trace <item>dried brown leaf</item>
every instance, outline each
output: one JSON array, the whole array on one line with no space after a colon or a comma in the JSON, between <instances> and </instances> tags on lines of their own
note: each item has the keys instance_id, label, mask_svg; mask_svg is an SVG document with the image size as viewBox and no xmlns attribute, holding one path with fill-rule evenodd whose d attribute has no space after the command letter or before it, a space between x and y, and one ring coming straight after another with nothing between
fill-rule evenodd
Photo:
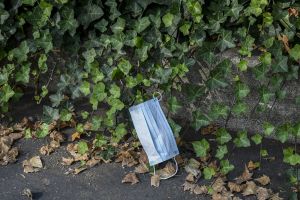
<instances>
[{"instance_id":1,"label":"dried brown leaf","mask_svg":"<svg viewBox=\"0 0 300 200\"><path fill-rule=\"evenodd\" d=\"M270 200L283 200L283 198L279 197L279 193L275 193L277 194L273 194L270 198Z\"/></svg>"},{"instance_id":2,"label":"dried brown leaf","mask_svg":"<svg viewBox=\"0 0 300 200\"><path fill-rule=\"evenodd\" d=\"M140 164L136 167L135 168L134 172L139 174L143 174L149 172L149 170L146 164L140 163L142 164Z\"/></svg>"},{"instance_id":3,"label":"dried brown leaf","mask_svg":"<svg viewBox=\"0 0 300 200\"><path fill-rule=\"evenodd\" d=\"M298 17L299 15L299 13L297 9L295 8L289 8L288 10L289 16L293 16Z\"/></svg>"},{"instance_id":4,"label":"dried brown leaf","mask_svg":"<svg viewBox=\"0 0 300 200\"><path fill-rule=\"evenodd\" d=\"M42 155L50 155L53 151L54 153L54 148L53 148L49 145L44 145L46 146L42 146L39 151Z\"/></svg>"},{"instance_id":5,"label":"dried brown leaf","mask_svg":"<svg viewBox=\"0 0 300 200\"><path fill-rule=\"evenodd\" d=\"M246 165L245 168L245 169L241 176L240 175L237 179L236 177L236 183L239 184L240 184L251 179L252 179L252 177L253 173L250 173L248 168L247 167Z\"/></svg>"},{"instance_id":6,"label":"dried brown leaf","mask_svg":"<svg viewBox=\"0 0 300 200\"><path fill-rule=\"evenodd\" d=\"M151 176L151 186L158 187L159 187L160 181L160 176L156 174L156 175Z\"/></svg>"},{"instance_id":7,"label":"dried brown leaf","mask_svg":"<svg viewBox=\"0 0 300 200\"><path fill-rule=\"evenodd\" d=\"M68 158L62 157L62 164L65 165L70 165L74 162L74 158Z\"/></svg>"},{"instance_id":8,"label":"dried brown leaf","mask_svg":"<svg viewBox=\"0 0 300 200\"><path fill-rule=\"evenodd\" d=\"M193 174L189 173L186 178L185 180L190 182L194 182L195 180L195 178Z\"/></svg>"},{"instance_id":9,"label":"dried brown leaf","mask_svg":"<svg viewBox=\"0 0 300 200\"><path fill-rule=\"evenodd\" d=\"M196 160L192 158L190 159L189 160L185 167L185 171L188 173L190 173L194 175L196 177L201 173L200 168L200 162L199 162Z\"/></svg>"},{"instance_id":10,"label":"dried brown leaf","mask_svg":"<svg viewBox=\"0 0 300 200\"><path fill-rule=\"evenodd\" d=\"M241 184L237 184L233 182L228 182L227 187L228 185L228 187L231 192L235 192L239 193L240 192L244 189L246 185L245 184L239 185Z\"/></svg>"},{"instance_id":11,"label":"dried brown leaf","mask_svg":"<svg viewBox=\"0 0 300 200\"><path fill-rule=\"evenodd\" d=\"M267 189L262 187L258 187L256 191L256 195L258 200L265 200L269 199L270 196Z\"/></svg>"},{"instance_id":12,"label":"dried brown leaf","mask_svg":"<svg viewBox=\"0 0 300 200\"><path fill-rule=\"evenodd\" d=\"M254 180L260 183L260 184L264 186L269 184L270 182L270 178L268 176L264 175L260 177Z\"/></svg>"},{"instance_id":13,"label":"dried brown leaf","mask_svg":"<svg viewBox=\"0 0 300 200\"><path fill-rule=\"evenodd\" d=\"M162 178L164 178L172 176L175 172L176 170L174 165L170 162L168 162L164 168L156 171L157 175L158 175Z\"/></svg>"},{"instance_id":14,"label":"dried brown leaf","mask_svg":"<svg viewBox=\"0 0 300 200\"><path fill-rule=\"evenodd\" d=\"M207 194L208 192L208 190L206 186L204 185L201 186L197 185L194 187L193 193L197 195L203 194Z\"/></svg>"},{"instance_id":15,"label":"dried brown leaf","mask_svg":"<svg viewBox=\"0 0 300 200\"><path fill-rule=\"evenodd\" d=\"M252 171L253 170L258 168L260 164L258 163L260 162L253 162L251 159L248 163L247 168L248 166L248 169Z\"/></svg>"},{"instance_id":16,"label":"dried brown leaf","mask_svg":"<svg viewBox=\"0 0 300 200\"><path fill-rule=\"evenodd\" d=\"M93 158L92 158L86 162L86 166L88 166L90 168L94 167L96 165L100 162L100 160Z\"/></svg>"},{"instance_id":17,"label":"dried brown leaf","mask_svg":"<svg viewBox=\"0 0 300 200\"><path fill-rule=\"evenodd\" d=\"M21 194L22 196L26 196L28 199L32 200L33 198L33 196L31 190L29 188L25 188L22 192Z\"/></svg>"},{"instance_id":18,"label":"dried brown leaf","mask_svg":"<svg viewBox=\"0 0 300 200\"><path fill-rule=\"evenodd\" d=\"M25 174L26 173L30 173L39 171L39 170L44 167L43 166L42 162L40 158L40 156L35 156L27 160L24 160L22 164L24 169Z\"/></svg>"},{"instance_id":19,"label":"dried brown leaf","mask_svg":"<svg viewBox=\"0 0 300 200\"><path fill-rule=\"evenodd\" d=\"M135 184L139 182L139 180L136 175L135 173L129 173L127 174L126 174L122 181L122 183L131 183L131 185Z\"/></svg>"},{"instance_id":20,"label":"dried brown leaf","mask_svg":"<svg viewBox=\"0 0 300 200\"><path fill-rule=\"evenodd\" d=\"M79 167L74 169L73 173L76 175L82 172L87 169L87 166L81 166Z\"/></svg>"},{"instance_id":21,"label":"dried brown leaf","mask_svg":"<svg viewBox=\"0 0 300 200\"><path fill-rule=\"evenodd\" d=\"M195 187L196 187L196 185L192 183L185 181L186 182L182 185L184 189L184 191L189 191L193 192Z\"/></svg>"},{"instance_id":22,"label":"dried brown leaf","mask_svg":"<svg viewBox=\"0 0 300 200\"><path fill-rule=\"evenodd\" d=\"M256 184L252 181L248 181L250 182L246 182L246 187L244 189L242 195L243 193L243 196L253 195L256 194L256 190L257 188Z\"/></svg>"},{"instance_id":23,"label":"dried brown leaf","mask_svg":"<svg viewBox=\"0 0 300 200\"><path fill-rule=\"evenodd\" d=\"M225 189L224 184L225 184L222 178L220 177L216 179L212 186L212 188L215 192L219 193L220 192L224 189L226 190L226 187Z\"/></svg>"},{"instance_id":24,"label":"dried brown leaf","mask_svg":"<svg viewBox=\"0 0 300 200\"><path fill-rule=\"evenodd\" d=\"M71 141L75 141L76 139L80 139L80 135L82 135L78 132L74 132L71 137Z\"/></svg>"},{"instance_id":25,"label":"dried brown leaf","mask_svg":"<svg viewBox=\"0 0 300 200\"><path fill-rule=\"evenodd\" d=\"M118 157L115 161L116 162L122 162L122 167L126 166L131 167L139 163L135 160L135 159L133 155L128 151L124 151L120 152L120 153Z\"/></svg>"}]
</instances>

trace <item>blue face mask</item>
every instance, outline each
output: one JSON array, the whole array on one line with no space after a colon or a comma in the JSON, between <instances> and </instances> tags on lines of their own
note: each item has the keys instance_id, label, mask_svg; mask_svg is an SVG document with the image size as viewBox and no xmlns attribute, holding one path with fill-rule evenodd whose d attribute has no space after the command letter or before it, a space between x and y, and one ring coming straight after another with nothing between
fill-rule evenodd
<instances>
[{"instance_id":1,"label":"blue face mask","mask_svg":"<svg viewBox=\"0 0 300 200\"><path fill-rule=\"evenodd\" d=\"M158 99L154 98L145 102L129 108L130 114L135 128L139 139L147 155L150 165L151 166L155 165L172 158L179 154L179 153L173 133L161 108Z\"/></svg>"}]
</instances>

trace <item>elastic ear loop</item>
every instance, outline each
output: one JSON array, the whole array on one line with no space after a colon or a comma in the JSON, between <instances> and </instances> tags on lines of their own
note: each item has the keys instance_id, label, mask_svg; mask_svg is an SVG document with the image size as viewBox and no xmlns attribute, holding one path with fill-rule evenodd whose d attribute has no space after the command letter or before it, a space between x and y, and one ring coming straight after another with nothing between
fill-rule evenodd
<instances>
[{"instance_id":1,"label":"elastic ear loop","mask_svg":"<svg viewBox=\"0 0 300 200\"><path fill-rule=\"evenodd\" d=\"M156 91L157 92L154 92L152 96L153 98L157 98L159 102L160 101L162 100L162 94L160 92ZM158 94L158 96L155 95Z\"/></svg>"},{"instance_id":2,"label":"elastic ear loop","mask_svg":"<svg viewBox=\"0 0 300 200\"><path fill-rule=\"evenodd\" d=\"M170 178L176 175L178 171L178 164L174 156L173 159L175 163L176 169L175 167L175 172L171 175L167 177L160 177L161 180L165 180ZM153 166L154 170L154 175L156 175L155 165Z\"/></svg>"}]
</instances>

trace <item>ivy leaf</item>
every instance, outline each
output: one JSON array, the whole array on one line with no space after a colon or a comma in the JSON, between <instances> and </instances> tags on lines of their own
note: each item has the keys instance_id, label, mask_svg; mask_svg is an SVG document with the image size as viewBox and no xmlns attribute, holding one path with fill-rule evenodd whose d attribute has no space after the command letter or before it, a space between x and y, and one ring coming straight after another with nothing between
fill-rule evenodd
<instances>
[{"instance_id":1,"label":"ivy leaf","mask_svg":"<svg viewBox=\"0 0 300 200\"><path fill-rule=\"evenodd\" d=\"M251 139L256 145L261 144L262 140L262 136L260 134L256 134L252 136Z\"/></svg>"},{"instance_id":2,"label":"ivy leaf","mask_svg":"<svg viewBox=\"0 0 300 200\"><path fill-rule=\"evenodd\" d=\"M78 141L77 147L78 153L82 155L88 152L89 151L88 144L84 141L80 141L79 143Z\"/></svg>"},{"instance_id":3,"label":"ivy leaf","mask_svg":"<svg viewBox=\"0 0 300 200\"><path fill-rule=\"evenodd\" d=\"M203 140L199 141L192 142L193 147L197 157L205 157L207 154L208 149L209 151L210 145L207 141L206 139L201 139Z\"/></svg>"},{"instance_id":4,"label":"ivy leaf","mask_svg":"<svg viewBox=\"0 0 300 200\"><path fill-rule=\"evenodd\" d=\"M249 89L248 85L245 85L247 84L241 82L237 82L235 88L235 93L238 99L240 99L244 98L250 93L250 89Z\"/></svg>"},{"instance_id":5,"label":"ivy leaf","mask_svg":"<svg viewBox=\"0 0 300 200\"><path fill-rule=\"evenodd\" d=\"M220 160L224 158L224 157L228 152L227 146L225 145L219 145L217 150L216 153L215 157L219 159Z\"/></svg>"},{"instance_id":6,"label":"ivy leaf","mask_svg":"<svg viewBox=\"0 0 300 200\"><path fill-rule=\"evenodd\" d=\"M254 66L256 67L252 68L252 70L254 74L256 79L259 80L264 80L265 78L265 76L270 69L270 67L264 64L260 64L262 65Z\"/></svg>"},{"instance_id":7,"label":"ivy leaf","mask_svg":"<svg viewBox=\"0 0 300 200\"><path fill-rule=\"evenodd\" d=\"M51 4L46 2L47 1L41 0L43 1L40 1L38 6L34 7L32 12L28 12L30 13L26 16L27 21L34 26L41 28L47 24L47 20L48 21L52 11L53 7Z\"/></svg>"},{"instance_id":8,"label":"ivy leaf","mask_svg":"<svg viewBox=\"0 0 300 200\"><path fill-rule=\"evenodd\" d=\"M21 0L22 4L33 6L36 1L37 0Z\"/></svg>"},{"instance_id":9,"label":"ivy leaf","mask_svg":"<svg viewBox=\"0 0 300 200\"><path fill-rule=\"evenodd\" d=\"M94 25L94 28L98 30L103 33L107 30L108 21L104 19L102 19Z\"/></svg>"},{"instance_id":10,"label":"ivy leaf","mask_svg":"<svg viewBox=\"0 0 300 200\"><path fill-rule=\"evenodd\" d=\"M225 88L228 84L226 81L226 80L222 74L220 73L213 75L207 82L207 87L211 90L217 89L221 87Z\"/></svg>"},{"instance_id":11,"label":"ivy leaf","mask_svg":"<svg viewBox=\"0 0 300 200\"><path fill-rule=\"evenodd\" d=\"M116 34L119 33L120 33L124 30L125 26L125 19L121 18L118 18L115 24L114 23L111 27L112 32Z\"/></svg>"},{"instance_id":12,"label":"ivy leaf","mask_svg":"<svg viewBox=\"0 0 300 200\"><path fill-rule=\"evenodd\" d=\"M197 99L205 94L205 87L197 85L189 84L188 84L183 88L185 88L184 91L186 92L187 96L187 101L191 103L192 103L197 100Z\"/></svg>"},{"instance_id":13,"label":"ivy leaf","mask_svg":"<svg viewBox=\"0 0 300 200\"><path fill-rule=\"evenodd\" d=\"M284 157L283 160L284 162L294 166L295 165L300 164L300 155L297 153L295 153L293 148L289 147L285 149L283 149L283 153Z\"/></svg>"},{"instance_id":14,"label":"ivy leaf","mask_svg":"<svg viewBox=\"0 0 300 200\"><path fill-rule=\"evenodd\" d=\"M281 143L285 143L288 139L289 138L289 134L292 132L292 128L290 124L286 123L288 124L285 124L277 128L276 133L276 137Z\"/></svg>"},{"instance_id":15,"label":"ivy leaf","mask_svg":"<svg viewBox=\"0 0 300 200\"><path fill-rule=\"evenodd\" d=\"M81 12L79 16L78 15L78 20L80 24L84 26L85 30L89 25L90 23L102 17L104 13L100 6L99 6L95 4L87 3L81 10Z\"/></svg>"},{"instance_id":16,"label":"ivy leaf","mask_svg":"<svg viewBox=\"0 0 300 200\"><path fill-rule=\"evenodd\" d=\"M94 146L99 148L107 144L107 140L105 138L102 134L97 134L95 140L93 142Z\"/></svg>"},{"instance_id":17,"label":"ivy leaf","mask_svg":"<svg viewBox=\"0 0 300 200\"><path fill-rule=\"evenodd\" d=\"M64 99L64 95L60 92L57 93L49 96L50 101L51 100L53 108L54 107L58 107L63 100Z\"/></svg>"},{"instance_id":18,"label":"ivy leaf","mask_svg":"<svg viewBox=\"0 0 300 200\"><path fill-rule=\"evenodd\" d=\"M295 136L300 136L300 122L299 122L295 124L293 128L295 130L293 132Z\"/></svg>"},{"instance_id":19,"label":"ivy leaf","mask_svg":"<svg viewBox=\"0 0 300 200\"><path fill-rule=\"evenodd\" d=\"M264 122L263 127L264 133L266 136L270 136L273 132L275 129L275 128L272 124L268 122Z\"/></svg>"},{"instance_id":20,"label":"ivy leaf","mask_svg":"<svg viewBox=\"0 0 300 200\"><path fill-rule=\"evenodd\" d=\"M70 35L73 36L75 35L77 27L80 25L74 17L74 10L67 7L65 7L61 12L62 20L57 24L59 25L62 32L62 33L66 33L64 32L69 31Z\"/></svg>"},{"instance_id":21,"label":"ivy leaf","mask_svg":"<svg viewBox=\"0 0 300 200\"><path fill-rule=\"evenodd\" d=\"M43 123L37 130L35 135L36 135L37 138L42 138L46 137L49 133L49 125L45 123Z\"/></svg>"},{"instance_id":22,"label":"ivy leaf","mask_svg":"<svg viewBox=\"0 0 300 200\"><path fill-rule=\"evenodd\" d=\"M220 171L223 175L226 175L233 170L234 170L234 165L230 164L229 160L225 159L227 160L222 160L220 163L221 168Z\"/></svg>"},{"instance_id":23,"label":"ivy leaf","mask_svg":"<svg viewBox=\"0 0 300 200\"><path fill-rule=\"evenodd\" d=\"M47 123L52 123L50 122L58 120L60 116L59 115L59 110L57 109L55 109L49 106L43 106L43 121L45 121Z\"/></svg>"},{"instance_id":24,"label":"ivy leaf","mask_svg":"<svg viewBox=\"0 0 300 200\"><path fill-rule=\"evenodd\" d=\"M22 62L27 60L27 55L29 52L29 48L27 44L27 41L22 41L18 48L16 48L10 51L8 57L8 58L10 61L14 58L16 59L18 63L22 63Z\"/></svg>"},{"instance_id":25,"label":"ivy leaf","mask_svg":"<svg viewBox=\"0 0 300 200\"><path fill-rule=\"evenodd\" d=\"M243 132L239 132L237 136L234 140L234 144L238 147L249 147L250 145L250 141L247 136L247 132L245 131L241 131Z\"/></svg>"},{"instance_id":26,"label":"ivy leaf","mask_svg":"<svg viewBox=\"0 0 300 200\"><path fill-rule=\"evenodd\" d=\"M136 22L134 26L135 31L138 33L140 33L144 31L151 23L149 19L149 17L142 17L144 18L139 18Z\"/></svg>"},{"instance_id":27,"label":"ivy leaf","mask_svg":"<svg viewBox=\"0 0 300 200\"><path fill-rule=\"evenodd\" d=\"M271 65L272 59L271 57L271 53L267 52L266 52L262 54L259 59L264 65Z\"/></svg>"},{"instance_id":28,"label":"ivy leaf","mask_svg":"<svg viewBox=\"0 0 300 200\"><path fill-rule=\"evenodd\" d=\"M96 53L95 49L93 48L88 50L87 50L82 54L85 59L87 64L93 63L97 54Z\"/></svg>"},{"instance_id":29,"label":"ivy leaf","mask_svg":"<svg viewBox=\"0 0 300 200\"><path fill-rule=\"evenodd\" d=\"M127 134L126 125L123 123L119 124L118 125L113 133L113 136L112 141L116 143L117 143Z\"/></svg>"},{"instance_id":30,"label":"ivy leaf","mask_svg":"<svg viewBox=\"0 0 300 200\"><path fill-rule=\"evenodd\" d=\"M105 92L105 87L104 83L100 82L96 84L95 84L93 88L93 92L90 98L90 103L92 104L93 110L96 110L98 106L98 103L102 101L106 98L107 94Z\"/></svg>"},{"instance_id":31,"label":"ivy leaf","mask_svg":"<svg viewBox=\"0 0 300 200\"><path fill-rule=\"evenodd\" d=\"M242 114L246 113L248 111L248 107L246 103L242 102L238 102L233 106L232 110L233 114L237 115L235 116L240 116Z\"/></svg>"},{"instance_id":32,"label":"ivy leaf","mask_svg":"<svg viewBox=\"0 0 300 200\"><path fill-rule=\"evenodd\" d=\"M170 27L173 23L174 15L170 13L165 14L162 18L163 24L164 22L165 27Z\"/></svg>"},{"instance_id":33,"label":"ivy leaf","mask_svg":"<svg viewBox=\"0 0 300 200\"><path fill-rule=\"evenodd\" d=\"M220 51L223 51L228 48L232 48L235 47L235 43L232 37L232 32L224 29L221 30L220 38L221 38L219 42L219 47Z\"/></svg>"},{"instance_id":34,"label":"ivy leaf","mask_svg":"<svg viewBox=\"0 0 300 200\"><path fill-rule=\"evenodd\" d=\"M217 130L216 133L216 137L217 137L216 139L218 143L222 145L229 142L232 138L230 134L229 134L225 128L221 128Z\"/></svg>"},{"instance_id":35,"label":"ivy leaf","mask_svg":"<svg viewBox=\"0 0 300 200\"><path fill-rule=\"evenodd\" d=\"M83 81L80 87L80 91L86 96L90 94L90 83L87 81Z\"/></svg>"},{"instance_id":36,"label":"ivy leaf","mask_svg":"<svg viewBox=\"0 0 300 200\"><path fill-rule=\"evenodd\" d=\"M38 66L41 72L44 73L48 71L47 60L47 56L45 54L41 54L38 61Z\"/></svg>"},{"instance_id":37,"label":"ivy leaf","mask_svg":"<svg viewBox=\"0 0 300 200\"><path fill-rule=\"evenodd\" d=\"M214 103L211 107L211 112L210 110L209 116L214 120L216 120L220 118L220 117L225 118L226 118L229 112L229 107L226 105L225 105L218 103Z\"/></svg>"},{"instance_id":38,"label":"ivy leaf","mask_svg":"<svg viewBox=\"0 0 300 200\"><path fill-rule=\"evenodd\" d=\"M109 91L111 95L115 98L119 98L121 95L121 91L120 87L115 84L112 84L110 90Z\"/></svg>"},{"instance_id":39,"label":"ivy leaf","mask_svg":"<svg viewBox=\"0 0 300 200\"><path fill-rule=\"evenodd\" d=\"M210 167L205 167L203 171L204 178L207 180L211 179L216 173L214 168Z\"/></svg>"},{"instance_id":40,"label":"ivy leaf","mask_svg":"<svg viewBox=\"0 0 300 200\"><path fill-rule=\"evenodd\" d=\"M287 72L288 70L288 64L287 66L288 57L286 56L282 56L278 58L275 58L275 62L272 66L273 71L274 73L283 72Z\"/></svg>"},{"instance_id":41,"label":"ivy leaf","mask_svg":"<svg viewBox=\"0 0 300 200\"><path fill-rule=\"evenodd\" d=\"M248 61L246 60L242 60L237 64L239 65L237 65L240 71L242 71L242 72L247 70L248 66Z\"/></svg>"},{"instance_id":42,"label":"ivy leaf","mask_svg":"<svg viewBox=\"0 0 300 200\"><path fill-rule=\"evenodd\" d=\"M192 125L197 132L201 127L209 125L211 121L211 119L206 115L200 111L196 111L192 113L193 117L193 120Z\"/></svg>"},{"instance_id":43,"label":"ivy leaf","mask_svg":"<svg viewBox=\"0 0 300 200\"><path fill-rule=\"evenodd\" d=\"M13 97L15 93L14 90L12 90L11 86L7 84L3 85L0 89L0 102L7 102Z\"/></svg>"},{"instance_id":44,"label":"ivy leaf","mask_svg":"<svg viewBox=\"0 0 300 200\"><path fill-rule=\"evenodd\" d=\"M29 83L30 69L31 64L29 63L25 63L27 64L22 65L21 69L16 73L15 77L16 82L19 82L24 84Z\"/></svg>"},{"instance_id":45,"label":"ivy leaf","mask_svg":"<svg viewBox=\"0 0 300 200\"><path fill-rule=\"evenodd\" d=\"M118 68L126 75L128 74L132 67L131 63L127 60L125 59L121 59L118 65Z\"/></svg>"},{"instance_id":46,"label":"ivy leaf","mask_svg":"<svg viewBox=\"0 0 300 200\"><path fill-rule=\"evenodd\" d=\"M266 87L262 86L264 87L260 88L260 98L263 103L268 103L270 100L274 95L274 93Z\"/></svg>"},{"instance_id":47,"label":"ivy leaf","mask_svg":"<svg viewBox=\"0 0 300 200\"><path fill-rule=\"evenodd\" d=\"M168 101L169 109L172 113L176 113L182 106L178 101L176 97L174 96L172 96Z\"/></svg>"},{"instance_id":48,"label":"ivy leaf","mask_svg":"<svg viewBox=\"0 0 300 200\"><path fill-rule=\"evenodd\" d=\"M299 61L300 57L300 45L298 44L296 44L290 51L289 53L292 58L296 61Z\"/></svg>"},{"instance_id":49,"label":"ivy leaf","mask_svg":"<svg viewBox=\"0 0 300 200\"><path fill-rule=\"evenodd\" d=\"M60 120L64 122L67 122L71 120L72 118L72 113L71 113L66 109L62 109L60 113Z\"/></svg>"},{"instance_id":50,"label":"ivy leaf","mask_svg":"<svg viewBox=\"0 0 300 200\"><path fill-rule=\"evenodd\" d=\"M175 137L177 137L175 138L179 137L179 134L182 128L182 127L175 122L175 121L170 118L169 117L168 121L173 132Z\"/></svg>"},{"instance_id":51,"label":"ivy leaf","mask_svg":"<svg viewBox=\"0 0 300 200\"><path fill-rule=\"evenodd\" d=\"M185 23L181 26L180 26L179 30L181 31L179 32L182 32L184 36L189 35L190 31L188 30L191 28L191 24L189 23Z\"/></svg>"}]
</instances>

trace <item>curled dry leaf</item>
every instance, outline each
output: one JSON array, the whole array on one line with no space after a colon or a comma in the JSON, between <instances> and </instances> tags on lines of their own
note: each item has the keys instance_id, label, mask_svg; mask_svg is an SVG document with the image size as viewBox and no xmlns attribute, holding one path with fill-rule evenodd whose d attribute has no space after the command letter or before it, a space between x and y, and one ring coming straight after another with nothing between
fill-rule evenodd
<instances>
[{"instance_id":1,"label":"curled dry leaf","mask_svg":"<svg viewBox=\"0 0 300 200\"><path fill-rule=\"evenodd\" d=\"M65 138L64 137L62 133L57 131L52 131L50 134L50 138L55 141L59 142L63 142Z\"/></svg>"},{"instance_id":2,"label":"curled dry leaf","mask_svg":"<svg viewBox=\"0 0 300 200\"><path fill-rule=\"evenodd\" d=\"M54 148L53 148L49 145L44 145L46 146L42 146L39 151L42 155L50 155L53 151L54 153Z\"/></svg>"},{"instance_id":3,"label":"curled dry leaf","mask_svg":"<svg viewBox=\"0 0 300 200\"><path fill-rule=\"evenodd\" d=\"M185 167L185 171L188 173L190 173L194 175L196 177L201 173L200 168L200 162L199 162L196 160L192 158L190 159L189 160Z\"/></svg>"},{"instance_id":4,"label":"curled dry leaf","mask_svg":"<svg viewBox=\"0 0 300 200\"><path fill-rule=\"evenodd\" d=\"M264 175L260 177L254 180L260 183L260 184L264 186L269 184L270 182L270 178L268 176Z\"/></svg>"},{"instance_id":5,"label":"curled dry leaf","mask_svg":"<svg viewBox=\"0 0 300 200\"><path fill-rule=\"evenodd\" d=\"M149 170L146 164L142 163L140 164L136 167L135 168L134 172L139 174L143 174L149 172Z\"/></svg>"},{"instance_id":6,"label":"curled dry leaf","mask_svg":"<svg viewBox=\"0 0 300 200\"><path fill-rule=\"evenodd\" d=\"M237 184L233 182L228 182L227 187L228 185L228 187L231 192L235 192L239 193L240 192L244 189L246 185L245 184L239 185L241 184Z\"/></svg>"},{"instance_id":7,"label":"curled dry leaf","mask_svg":"<svg viewBox=\"0 0 300 200\"><path fill-rule=\"evenodd\" d=\"M206 186L204 185L201 186L197 185L194 187L193 193L197 195L203 194L207 194L208 192L208 190Z\"/></svg>"},{"instance_id":8,"label":"curled dry leaf","mask_svg":"<svg viewBox=\"0 0 300 200\"><path fill-rule=\"evenodd\" d=\"M126 174L122 181L122 183L131 183L131 185L138 183L139 181L135 173L129 173L127 174Z\"/></svg>"},{"instance_id":9,"label":"curled dry leaf","mask_svg":"<svg viewBox=\"0 0 300 200\"><path fill-rule=\"evenodd\" d=\"M237 179L236 177L236 183L239 184L240 184L251 179L252 179L252 177L253 173L250 173L248 168L247 167L246 165L245 168L245 169L241 176L240 175Z\"/></svg>"},{"instance_id":10,"label":"curled dry leaf","mask_svg":"<svg viewBox=\"0 0 300 200\"><path fill-rule=\"evenodd\" d=\"M168 162L163 169L157 170L156 173L158 175L162 178L164 178L172 176L176 171L175 166L170 162Z\"/></svg>"},{"instance_id":11,"label":"curled dry leaf","mask_svg":"<svg viewBox=\"0 0 300 200\"><path fill-rule=\"evenodd\" d=\"M269 199L270 195L267 189L262 187L258 187L256 191L256 196L258 200L265 200Z\"/></svg>"},{"instance_id":12,"label":"curled dry leaf","mask_svg":"<svg viewBox=\"0 0 300 200\"><path fill-rule=\"evenodd\" d=\"M73 173L76 175L82 172L87 169L87 166L81 166L79 167L74 169Z\"/></svg>"},{"instance_id":13,"label":"curled dry leaf","mask_svg":"<svg viewBox=\"0 0 300 200\"><path fill-rule=\"evenodd\" d=\"M275 193L277 194L273 194L270 198L270 200L283 200L283 198L279 197L279 193Z\"/></svg>"},{"instance_id":14,"label":"curled dry leaf","mask_svg":"<svg viewBox=\"0 0 300 200\"><path fill-rule=\"evenodd\" d=\"M33 198L33 196L31 190L29 188L25 188L22 192L21 194L22 196L26 196L28 199L32 200Z\"/></svg>"},{"instance_id":15,"label":"curled dry leaf","mask_svg":"<svg viewBox=\"0 0 300 200\"><path fill-rule=\"evenodd\" d=\"M289 52L290 50L289 44L289 40L287 36L288 35L281 34L283 35L279 34L278 35L278 39L280 42L281 40L284 46L286 51Z\"/></svg>"},{"instance_id":16,"label":"curled dry leaf","mask_svg":"<svg viewBox=\"0 0 300 200\"><path fill-rule=\"evenodd\" d=\"M248 169L252 171L252 170L256 169L260 166L259 162L253 162L251 159L248 163L247 168L248 166Z\"/></svg>"},{"instance_id":17,"label":"curled dry leaf","mask_svg":"<svg viewBox=\"0 0 300 200\"><path fill-rule=\"evenodd\" d=\"M295 8L289 8L288 10L289 16L293 16L298 17L299 15L299 13L297 9Z\"/></svg>"},{"instance_id":18,"label":"curled dry leaf","mask_svg":"<svg viewBox=\"0 0 300 200\"><path fill-rule=\"evenodd\" d=\"M193 174L189 173L186 178L185 180L190 182L194 182L195 180L195 178Z\"/></svg>"},{"instance_id":19,"label":"curled dry leaf","mask_svg":"<svg viewBox=\"0 0 300 200\"><path fill-rule=\"evenodd\" d=\"M156 175L151 176L151 186L158 187L159 187L160 181L160 176L156 174Z\"/></svg>"},{"instance_id":20,"label":"curled dry leaf","mask_svg":"<svg viewBox=\"0 0 300 200\"><path fill-rule=\"evenodd\" d=\"M74 161L87 161L89 158L88 154L86 153L82 155L78 153L78 145L76 144L70 143L72 144L68 144L67 149L68 152L74 157Z\"/></svg>"},{"instance_id":21,"label":"curled dry leaf","mask_svg":"<svg viewBox=\"0 0 300 200\"><path fill-rule=\"evenodd\" d=\"M139 163L144 163L144 164L148 163L148 158L144 150L142 150L139 154Z\"/></svg>"},{"instance_id":22,"label":"curled dry leaf","mask_svg":"<svg viewBox=\"0 0 300 200\"><path fill-rule=\"evenodd\" d=\"M220 193L224 188L226 191L226 187L225 189L224 185L225 184L222 178L220 177L216 179L212 186L212 188L215 192Z\"/></svg>"},{"instance_id":23,"label":"curled dry leaf","mask_svg":"<svg viewBox=\"0 0 300 200\"><path fill-rule=\"evenodd\" d=\"M229 198L228 197L223 195L224 194L217 193L213 193L212 196L212 200L228 200Z\"/></svg>"},{"instance_id":24,"label":"curled dry leaf","mask_svg":"<svg viewBox=\"0 0 300 200\"><path fill-rule=\"evenodd\" d=\"M185 191L189 191L193 192L195 187L196 187L196 184L195 184L185 181L186 182L182 185L184 190Z\"/></svg>"},{"instance_id":25,"label":"curled dry leaf","mask_svg":"<svg viewBox=\"0 0 300 200\"><path fill-rule=\"evenodd\" d=\"M93 158L92 158L86 162L86 165L90 168L94 167L96 165L100 162L100 160Z\"/></svg>"},{"instance_id":26,"label":"curled dry leaf","mask_svg":"<svg viewBox=\"0 0 300 200\"><path fill-rule=\"evenodd\" d=\"M70 165L74 162L74 158L68 158L62 157L62 164L65 165Z\"/></svg>"},{"instance_id":27,"label":"curled dry leaf","mask_svg":"<svg viewBox=\"0 0 300 200\"><path fill-rule=\"evenodd\" d=\"M43 166L42 162L40 158L40 156L36 156L32 157L32 158L28 160L24 160L23 163L24 172L26 173L30 173L39 171L39 170L44 167Z\"/></svg>"},{"instance_id":28,"label":"curled dry leaf","mask_svg":"<svg viewBox=\"0 0 300 200\"><path fill-rule=\"evenodd\" d=\"M257 186L256 185L253 181L248 181L250 182L246 182L246 187L244 189L242 195L243 193L243 196L253 195L256 194L256 190Z\"/></svg>"},{"instance_id":29,"label":"curled dry leaf","mask_svg":"<svg viewBox=\"0 0 300 200\"><path fill-rule=\"evenodd\" d=\"M118 156L118 158L114 161L117 162L122 162L122 167L126 166L131 167L139 163L135 160L135 159L133 155L128 151L122 151Z\"/></svg>"},{"instance_id":30,"label":"curled dry leaf","mask_svg":"<svg viewBox=\"0 0 300 200\"><path fill-rule=\"evenodd\" d=\"M80 135L82 135L78 132L74 132L71 137L71 141L75 141L76 139L80 139Z\"/></svg>"}]
</instances>

